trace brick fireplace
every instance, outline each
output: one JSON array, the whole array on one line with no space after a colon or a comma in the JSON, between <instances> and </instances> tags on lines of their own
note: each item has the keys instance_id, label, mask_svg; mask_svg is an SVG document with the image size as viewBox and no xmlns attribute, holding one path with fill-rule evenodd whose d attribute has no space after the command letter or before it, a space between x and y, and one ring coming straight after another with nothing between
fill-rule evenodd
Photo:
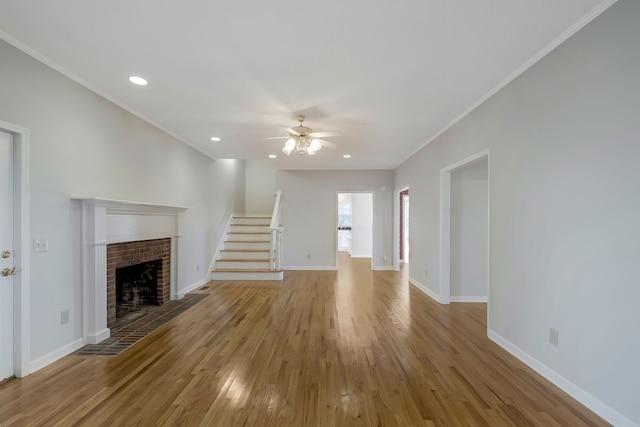
<instances>
[{"instance_id":1,"label":"brick fireplace","mask_svg":"<svg viewBox=\"0 0 640 427\"><path fill-rule=\"evenodd\" d=\"M116 269L122 268L153 261L160 260L157 275L157 304L161 305L170 300L170 282L171 272L170 268L171 258L171 238L149 240L117 243L107 245L106 287L107 293L107 327L110 328L115 324L116 318Z\"/></svg>"}]
</instances>

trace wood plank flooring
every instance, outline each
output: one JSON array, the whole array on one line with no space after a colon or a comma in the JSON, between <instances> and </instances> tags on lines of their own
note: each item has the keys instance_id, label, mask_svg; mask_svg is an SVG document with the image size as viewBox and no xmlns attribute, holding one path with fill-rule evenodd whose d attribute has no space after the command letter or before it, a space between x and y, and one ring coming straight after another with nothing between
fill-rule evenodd
<instances>
[{"instance_id":1,"label":"wood plank flooring","mask_svg":"<svg viewBox=\"0 0 640 427\"><path fill-rule=\"evenodd\" d=\"M486 338L486 306L482 304L439 305L407 283L404 273L370 270L370 260L341 258L341 271L288 271L281 282L209 282L206 299L116 357L70 355L26 378L0 384L0 423L1 427L35 425L130 426L511 426L599 426L608 424Z\"/></svg>"}]
</instances>

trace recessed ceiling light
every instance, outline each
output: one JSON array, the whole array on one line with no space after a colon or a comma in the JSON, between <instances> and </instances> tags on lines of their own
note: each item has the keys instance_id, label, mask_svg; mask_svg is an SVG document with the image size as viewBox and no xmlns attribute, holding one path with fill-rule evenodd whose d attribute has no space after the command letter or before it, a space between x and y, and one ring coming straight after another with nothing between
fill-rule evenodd
<instances>
[{"instance_id":1,"label":"recessed ceiling light","mask_svg":"<svg viewBox=\"0 0 640 427\"><path fill-rule=\"evenodd\" d=\"M272 159L277 158L277 156L273 154L270 154L268 157Z\"/></svg>"},{"instance_id":2,"label":"recessed ceiling light","mask_svg":"<svg viewBox=\"0 0 640 427\"><path fill-rule=\"evenodd\" d=\"M211 139L210 137L211 141L217 142L221 141L221 138L219 137L211 137Z\"/></svg>"},{"instance_id":3,"label":"recessed ceiling light","mask_svg":"<svg viewBox=\"0 0 640 427\"><path fill-rule=\"evenodd\" d=\"M344 157L343 158L347 159L352 157L351 156L350 154L346 154L342 156Z\"/></svg>"},{"instance_id":4,"label":"recessed ceiling light","mask_svg":"<svg viewBox=\"0 0 640 427\"><path fill-rule=\"evenodd\" d=\"M129 79L129 81L137 85L139 85L144 86L148 84L148 81L145 79L141 77L137 76L130 76Z\"/></svg>"}]
</instances>

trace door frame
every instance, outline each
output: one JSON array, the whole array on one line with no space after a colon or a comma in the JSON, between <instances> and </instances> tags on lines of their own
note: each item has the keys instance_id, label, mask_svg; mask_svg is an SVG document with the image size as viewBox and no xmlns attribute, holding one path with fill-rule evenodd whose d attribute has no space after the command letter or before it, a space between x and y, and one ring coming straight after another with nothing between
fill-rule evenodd
<instances>
[{"instance_id":1,"label":"door frame","mask_svg":"<svg viewBox=\"0 0 640 427\"><path fill-rule=\"evenodd\" d=\"M20 378L29 375L30 345L29 341L30 323L30 312L29 308L30 294L30 159L30 130L24 127L0 120L0 129L13 135L14 191L14 226L15 230L14 243L14 256L17 273L14 277L14 376Z\"/></svg>"},{"instance_id":2,"label":"door frame","mask_svg":"<svg viewBox=\"0 0 640 427\"><path fill-rule=\"evenodd\" d=\"M487 159L488 169L488 178L487 182L488 198L487 204L488 208L487 241L487 282L488 286L487 293L487 301L490 302L491 277L490 270L490 201L491 179L490 156L490 149L485 149L450 165L440 170L440 271L439 302L443 304L450 304L450 292L451 236L451 173L454 171ZM489 319L487 319L487 328L489 324ZM487 310L487 316L489 316L489 310Z\"/></svg>"},{"instance_id":3,"label":"door frame","mask_svg":"<svg viewBox=\"0 0 640 427\"><path fill-rule=\"evenodd\" d=\"M375 230L376 224L375 203L376 205L375 195L375 191L365 190L356 191L350 190L352 191L336 191L335 200L335 207L334 212L335 218L334 222L335 224L334 229L335 231L334 236L335 260L336 270L339 270L339 262L338 239L338 232L337 228L338 220L339 193L360 194L371 194L372 196L371 204L372 224L372 243L371 266L371 271L375 270L376 242L376 235Z\"/></svg>"},{"instance_id":4,"label":"door frame","mask_svg":"<svg viewBox=\"0 0 640 427\"><path fill-rule=\"evenodd\" d=\"M409 185L398 189L394 190L394 214L393 247L393 271L400 271L400 225L401 221L400 214L401 207L400 209L400 194L404 191L410 189Z\"/></svg>"}]
</instances>

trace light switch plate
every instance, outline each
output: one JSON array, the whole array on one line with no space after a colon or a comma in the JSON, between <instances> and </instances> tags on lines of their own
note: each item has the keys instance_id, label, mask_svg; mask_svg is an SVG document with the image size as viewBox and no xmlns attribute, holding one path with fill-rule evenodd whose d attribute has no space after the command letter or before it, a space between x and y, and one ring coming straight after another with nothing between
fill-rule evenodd
<instances>
[{"instance_id":1,"label":"light switch plate","mask_svg":"<svg viewBox=\"0 0 640 427\"><path fill-rule=\"evenodd\" d=\"M48 251L48 240L45 238L34 238L33 241L33 251L36 252L44 252Z\"/></svg>"}]
</instances>

